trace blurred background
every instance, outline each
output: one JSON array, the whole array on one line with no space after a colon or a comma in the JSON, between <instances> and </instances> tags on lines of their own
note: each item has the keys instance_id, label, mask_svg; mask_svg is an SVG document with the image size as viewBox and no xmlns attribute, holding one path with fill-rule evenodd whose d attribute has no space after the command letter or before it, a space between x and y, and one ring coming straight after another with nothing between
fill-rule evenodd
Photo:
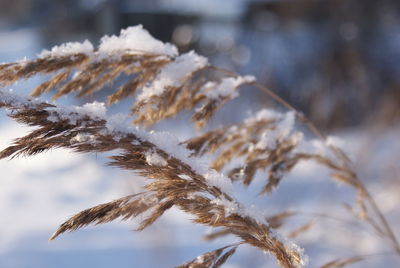
<instances>
[{"instance_id":1,"label":"blurred background","mask_svg":"<svg viewBox=\"0 0 400 268\"><path fill-rule=\"evenodd\" d=\"M194 49L200 54L208 57L213 64L245 74L255 75L260 81L302 111L326 133L334 133L343 139L343 146L352 156L355 164L395 228L399 225L400 168L398 164L400 145L400 0L148 0L144 1L102 0L0 0L0 63L35 57L42 50L64 42L89 40L95 45L103 35L118 34L121 28L141 24L154 36L162 41L174 43L182 53ZM131 180L133 175L101 166L106 161L100 157L77 156L61 149L31 158L0 162L2 173L0 183L0 267L172 267L226 243L222 242L204 243L200 237L209 230L191 226L186 216L174 210L148 231L138 234L129 231L135 228L133 223L109 224L65 235L48 245L47 239L61 222L81 209L113 199L136 190L139 186ZM268 197L259 201L262 206L273 211L297 206L341 213L341 208L330 207L331 200L339 199L344 202L353 202L353 193L328 182L327 172L305 163L279 191L295 194L293 198ZM328 234L324 230L333 223L322 219L320 228L297 241L311 257L311 267L347 254L349 249L359 254L366 254L387 251L377 236L360 234L353 241L336 238L332 246L321 246L320 241L330 241L330 235L345 234L347 227ZM272 258L246 248L223 267L275 267ZM12 139L27 131L6 118L2 112L0 122L0 145L2 149ZM389 254L366 261L358 267L381 267L382 263L398 266L400 262ZM243 93L246 100L243 105L263 105L269 102L268 96L253 91ZM39 79L13 87L27 93ZM294 197L302 201L292 202ZM315 171L320 176L315 180Z\"/></svg>"}]
</instances>

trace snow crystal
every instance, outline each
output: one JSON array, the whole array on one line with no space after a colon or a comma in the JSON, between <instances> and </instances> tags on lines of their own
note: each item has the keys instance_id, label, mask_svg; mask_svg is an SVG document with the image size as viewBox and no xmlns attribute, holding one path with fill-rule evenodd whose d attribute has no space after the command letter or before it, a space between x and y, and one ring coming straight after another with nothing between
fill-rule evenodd
<instances>
[{"instance_id":1,"label":"snow crystal","mask_svg":"<svg viewBox=\"0 0 400 268\"><path fill-rule=\"evenodd\" d=\"M90 41L86 40L82 43L78 42L71 42L62 44L58 46L54 46L50 51L48 50L43 50L38 56L39 58L52 57L58 57L72 55L81 53L89 55L93 52L94 48Z\"/></svg>"},{"instance_id":2,"label":"snow crystal","mask_svg":"<svg viewBox=\"0 0 400 268\"><path fill-rule=\"evenodd\" d=\"M255 77L253 76L238 76L236 77L232 77L224 78L218 83L210 82L206 83L202 89L203 90L205 95L210 99L216 99L225 97L229 97L232 99L239 96L239 94L236 89L240 86L246 83L250 83L255 81Z\"/></svg>"},{"instance_id":3,"label":"snow crystal","mask_svg":"<svg viewBox=\"0 0 400 268\"><path fill-rule=\"evenodd\" d=\"M201 264L204 263L204 256L202 255L198 256L197 255L195 263L197 264Z\"/></svg>"},{"instance_id":4,"label":"snow crystal","mask_svg":"<svg viewBox=\"0 0 400 268\"><path fill-rule=\"evenodd\" d=\"M147 99L153 96L158 96L162 94L168 87L178 87L182 85L184 79L193 72L204 67L208 64L207 58L200 56L193 51L183 54L178 57L172 62L163 67L153 82L148 86L143 88L142 93L138 97L139 100Z\"/></svg>"},{"instance_id":5,"label":"snow crystal","mask_svg":"<svg viewBox=\"0 0 400 268\"><path fill-rule=\"evenodd\" d=\"M71 77L72 80L76 79L82 72L81 70L76 70L78 71L74 71Z\"/></svg>"},{"instance_id":6,"label":"snow crystal","mask_svg":"<svg viewBox=\"0 0 400 268\"><path fill-rule=\"evenodd\" d=\"M111 35L113 36L106 36L102 37L100 42L99 49L100 53L112 54L116 52L127 50L164 55L171 56L177 56L178 54L177 48L173 45L169 43L164 43L158 40L151 36L147 30L143 29L143 25L138 25L122 29L119 36Z\"/></svg>"},{"instance_id":7,"label":"snow crystal","mask_svg":"<svg viewBox=\"0 0 400 268\"><path fill-rule=\"evenodd\" d=\"M181 174L177 176L180 177L180 178L188 181L192 179L192 178L187 175L183 174Z\"/></svg>"},{"instance_id":8,"label":"snow crystal","mask_svg":"<svg viewBox=\"0 0 400 268\"><path fill-rule=\"evenodd\" d=\"M158 166L166 166L168 164L166 160L161 156L155 152L146 152L145 155L146 161L149 165Z\"/></svg>"},{"instance_id":9,"label":"snow crystal","mask_svg":"<svg viewBox=\"0 0 400 268\"><path fill-rule=\"evenodd\" d=\"M88 133L79 133L81 134L77 134L74 138L71 139L71 143L80 143L84 142L86 143L88 142L94 144L92 143L96 143L96 136Z\"/></svg>"}]
</instances>

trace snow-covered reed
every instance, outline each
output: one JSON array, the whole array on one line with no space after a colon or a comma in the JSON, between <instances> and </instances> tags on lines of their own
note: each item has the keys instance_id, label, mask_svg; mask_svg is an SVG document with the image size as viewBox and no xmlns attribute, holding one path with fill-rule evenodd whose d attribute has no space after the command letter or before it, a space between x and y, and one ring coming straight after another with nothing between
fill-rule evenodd
<instances>
[{"instance_id":1,"label":"snow-covered reed","mask_svg":"<svg viewBox=\"0 0 400 268\"><path fill-rule=\"evenodd\" d=\"M0 107L9 110L9 116L21 123L38 127L30 133L14 141L12 145L0 152L0 158L35 154L54 148L64 147L80 153L110 152L110 165L135 172L149 180L140 194L131 195L87 209L75 215L61 225L51 238L55 238L66 231L72 231L90 224L99 224L121 218L125 220L146 215L137 229L143 230L157 220L166 211L172 207L176 207L192 215L194 223L222 229L207 238L214 238L233 233L239 240L237 243L206 253L179 267L219 267L243 244L249 244L262 251L271 253L281 267L301 267L307 265L307 258L300 247L285 238L277 230L285 219L296 214L288 211L272 216L254 207L248 207L237 200L232 189L238 181L246 185L251 184L257 172L264 171L269 175L260 193L272 193L288 173L302 160L313 160L329 169L333 178L356 190L358 215L393 245L393 250L400 254L400 248L393 231L366 188L353 170L351 162L344 152L321 134L316 127L299 112L271 91L258 83L253 76L242 76L210 65L207 59L192 51L180 55L174 45L156 40L139 25L121 31L119 36L103 37L97 49L88 41L81 43L67 43L42 52L38 58L0 65L0 83L6 87L19 80L42 74L51 75L49 79L31 91L35 98L46 92L54 91L54 99L74 92L79 97L93 94L123 75L129 78L108 95L108 106L136 94L130 116L107 115L105 103L96 102L78 107L63 107L34 99L17 95L7 90L0 91ZM224 104L239 96L240 88L246 85L256 87L287 108L287 112L265 109L240 123L211 130L185 141L179 141L172 133L146 131L143 127L174 116L184 111L192 112L192 121L200 130ZM316 139L308 139L297 127L300 123L307 126ZM291 238L311 228L312 224L307 224L290 233ZM201 157L207 153L216 158L210 164ZM347 261L332 262L329 267L338 267ZM134 126L127 125L127 118L133 118ZM232 162L236 167L226 170ZM352 258L357 261L363 258Z\"/></svg>"}]
</instances>

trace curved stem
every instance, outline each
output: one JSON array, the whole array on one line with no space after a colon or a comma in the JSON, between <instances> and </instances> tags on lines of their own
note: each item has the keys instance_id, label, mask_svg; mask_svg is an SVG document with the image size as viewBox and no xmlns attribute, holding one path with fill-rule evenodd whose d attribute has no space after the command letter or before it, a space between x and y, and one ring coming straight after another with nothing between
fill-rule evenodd
<instances>
[{"instance_id":1,"label":"curved stem","mask_svg":"<svg viewBox=\"0 0 400 268\"><path fill-rule=\"evenodd\" d=\"M376 202L372 196L367 190L363 184L360 185L362 185L366 200L368 201L376 215L377 215L381 223L382 224L388 238L390 239L397 254L400 255L400 246L398 241L386 218L381 211Z\"/></svg>"},{"instance_id":2,"label":"curved stem","mask_svg":"<svg viewBox=\"0 0 400 268\"><path fill-rule=\"evenodd\" d=\"M297 117L307 126L312 133L320 139L326 142L326 138L318 129L308 118L304 116L304 114L300 112L294 107L283 99L281 97L271 90L264 86L259 83L255 82L256 83L252 83L253 86L262 91L266 93L272 98L279 103L288 109L292 111L296 112Z\"/></svg>"},{"instance_id":3,"label":"curved stem","mask_svg":"<svg viewBox=\"0 0 400 268\"><path fill-rule=\"evenodd\" d=\"M360 179L358 178L356 174L351 167L350 160L345 153L338 148L327 143L327 138L320 131L304 114L300 112L294 107L274 92L265 86L257 82L253 82L249 84L251 85L267 94L268 95L277 102L287 108L287 109L295 112L297 116L315 136L325 143L340 160L349 172L349 173L357 182L366 199L370 205L373 211L378 217L381 224L385 232L386 237L390 240L397 254L400 255L400 245L397 239L386 218L382 212L374 199ZM240 76L237 73L221 68L213 66L209 66L209 68L223 73L230 76Z\"/></svg>"},{"instance_id":4,"label":"curved stem","mask_svg":"<svg viewBox=\"0 0 400 268\"><path fill-rule=\"evenodd\" d=\"M320 139L326 142L326 138L311 121L300 112L293 106L282 98L277 94L265 86L257 82L251 82L253 83L249 83L249 84L262 91L268 95L274 100L289 110L294 111L299 119L307 126L312 133ZM218 67L211 65L207 68L212 69L230 76L240 76L240 75L232 71L228 70Z\"/></svg>"}]
</instances>

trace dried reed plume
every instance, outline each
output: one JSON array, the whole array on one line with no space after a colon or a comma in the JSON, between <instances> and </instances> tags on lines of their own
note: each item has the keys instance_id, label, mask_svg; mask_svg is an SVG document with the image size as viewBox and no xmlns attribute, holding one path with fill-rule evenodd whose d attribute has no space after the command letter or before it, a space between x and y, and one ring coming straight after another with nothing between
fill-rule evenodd
<instances>
[{"instance_id":1,"label":"dried reed plume","mask_svg":"<svg viewBox=\"0 0 400 268\"><path fill-rule=\"evenodd\" d=\"M88 104L82 107L62 107L30 99L24 99L3 90L0 94L0 107L10 110L9 116L21 123L38 127L26 136L16 139L12 145L0 152L0 158L13 157L21 155L32 155L54 148L68 148L80 153L119 152L110 157L110 165L133 171L149 180L141 193L128 196L84 210L63 223L50 239L54 238L67 231L72 231L90 224L99 224L121 218L125 220L145 215L137 230L143 230L154 222L166 211L174 206L192 215L194 223L221 228L205 238L212 239L231 233L239 238L240 242L206 253L179 267L219 267L232 255L241 244L248 244L274 255L279 265L283 267L297 267L305 265L300 249L278 236L274 229L279 228L287 218L293 216L295 212L286 211L269 217L249 211L233 197L228 188L231 182L239 181L248 186L252 182L257 171L266 171L267 179L260 193L272 193L284 177L302 160L314 160L329 169L333 178L357 190L357 214L393 245L393 249L400 255L400 246L391 228L375 202L353 169L350 160L340 149L329 143L313 124L291 106L271 91L258 83L250 76L243 76L209 65L207 59L192 52L179 55L174 47L154 39L140 27L136 26L122 31L120 37L104 37L97 50L87 43L80 44L70 43L43 53L36 59L0 65L0 84L7 87L16 81L38 75L50 75L50 78L32 91L33 98L54 90L53 99L73 93L80 97L90 95L112 83L121 75L127 80L114 91L108 91L108 105L137 94L131 109L134 124L147 126L176 115L183 111L193 111L192 120L198 128L202 128L223 105L239 95L239 88L244 85L251 85L265 92L276 101L288 109L287 114L271 110L264 110L240 123L211 130L181 143L176 140L174 149L164 143L175 143L157 134L152 134L134 127L124 127L114 118L105 118L103 105L97 104ZM325 150L320 151L295 128L295 124L304 124L319 140L319 146ZM362 257L330 262L323 267L340 267L363 259ZM217 155L209 167L197 164L198 157L205 154ZM312 227L312 221L292 231L288 236L294 237ZM141 42L133 38L138 35L147 41L148 49L144 52ZM240 158L242 163L232 168L230 164Z\"/></svg>"},{"instance_id":2,"label":"dried reed plume","mask_svg":"<svg viewBox=\"0 0 400 268\"><path fill-rule=\"evenodd\" d=\"M133 171L142 176L151 180L144 188L144 192L140 194L129 196L85 210L72 217L60 226L50 239L54 239L63 232L75 230L92 223L97 224L112 221L121 217L125 220L146 213L148 214L137 229L143 230L159 218L165 211L174 206L194 216L193 222L214 227L223 227L226 231L239 237L243 242L273 254L282 267L297 267L302 264L301 253L297 249L284 244L269 226L265 220L254 214L247 213L245 207L239 203L222 188L218 186L218 180L228 180L218 173L211 171L203 176L189 164L165 151L149 140L153 138L137 131L125 132L117 130L118 126L113 126L103 118L91 116L83 111L63 109L46 103L38 103L19 99L12 95L2 92L0 96L0 107L11 110L10 116L21 123L39 127L26 136L16 139L13 144L0 153L0 158L13 157L20 155L33 155L53 148L66 147L78 152L104 152L119 149L121 153L111 156L110 165ZM224 262L220 258L217 265L210 261L216 268Z\"/></svg>"}]
</instances>

